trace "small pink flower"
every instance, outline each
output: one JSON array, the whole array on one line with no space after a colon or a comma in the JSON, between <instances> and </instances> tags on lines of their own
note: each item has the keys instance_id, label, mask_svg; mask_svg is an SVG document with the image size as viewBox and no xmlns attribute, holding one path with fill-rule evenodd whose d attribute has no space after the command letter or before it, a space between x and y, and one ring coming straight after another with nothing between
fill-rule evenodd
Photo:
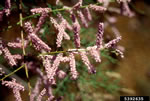
<instances>
[{"instance_id":1,"label":"small pink flower","mask_svg":"<svg viewBox=\"0 0 150 101\"><path fill-rule=\"evenodd\" d=\"M57 72L57 74L58 78L62 79L65 78L66 74L64 71L60 70Z\"/></svg>"},{"instance_id":2,"label":"small pink flower","mask_svg":"<svg viewBox=\"0 0 150 101\"><path fill-rule=\"evenodd\" d=\"M79 52L80 55L83 62L87 67L89 73L95 73L96 71L92 64L90 62L87 56L85 51L81 52Z\"/></svg>"},{"instance_id":3,"label":"small pink flower","mask_svg":"<svg viewBox=\"0 0 150 101\"><path fill-rule=\"evenodd\" d=\"M98 6L93 4L91 4L90 3L89 8L95 11L102 12L106 11L107 9L106 8L102 6Z\"/></svg>"},{"instance_id":4,"label":"small pink flower","mask_svg":"<svg viewBox=\"0 0 150 101\"><path fill-rule=\"evenodd\" d=\"M46 19L47 16L48 18L48 16L47 12L43 11L41 14L41 15L37 24L34 30L34 33L37 34L41 28L44 23Z\"/></svg>"},{"instance_id":5,"label":"small pink flower","mask_svg":"<svg viewBox=\"0 0 150 101\"><path fill-rule=\"evenodd\" d=\"M88 27L88 23L85 18L85 17L80 9L78 12L77 10L78 17L79 17L81 21L84 26L84 27Z\"/></svg>"},{"instance_id":6,"label":"small pink flower","mask_svg":"<svg viewBox=\"0 0 150 101\"><path fill-rule=\"evenodd\" d=\"M8 47L15 48L21 48L22 50L22 44L21 40L18 42L9 42L7 43ZM28 41L26 40L24 40L24 47L26 48L28 44Z\"/></svg>"},{"instance_id":7,"label":"small pink flower","mask_svg":"<svg viewBox=\"0 0 150 101\"><path fill-rule=\"evenodd\" d=\"M88 7L86 7L86 9L85 7L83 11L84 15L88 21L91 21L92 20L92 16L90 12Z\"/></svg>"},{"instance_id":8,"label":"small pink flower","mask_svg":"<svg viewBox=\"0 0 150 101\"><path fill-rule=\"evenodd\" d=\"M97 50L97 46L92 46L94 47L87 47L87 49L92 57L94 58L96 62L101 62L100 55L100 53L98 49Z\"/></svg>"},{"instance_id":9,"label":"small pink flower","mask_svg":"<svg viewBox=\"0 0 150 101\"><path fill-rule=\"evenodd\" d=\"M33 8L35 9L31 9L32 14L37 14L37 13L41 14L43 12L49 13L51 10L51 8Z\"/></svg>"},{"instance_id":10,"label":"small pink flower","mask_svg":"<svg viewBox=\"0 0 150 101\"><path fill-rule=\"evenodd\" d=\"M2 81L2 85L4 85L8 87L13 89L13 92L16 99L16 101L22 101L20 93L20 91L24 91L24 86L20 85L22 84L16 83L16 79L11 80L13 81Z\"/></svg>"},{"instance_id":11,"label":"small pink flower","mask_svg":"<svg viewBox=\"0 0 150 101\"><path fill-rule=\"evenodd\" d=\"M29 34L28 37L32 42L34 47L35 47L36 50L40 51L45 50L43 51L50 52L51 50L51 48L45 43L36 35L33 33L31 34Z\"/></svg>"},{"instance_id":12,"label":"small pink flower","mask_svg":"<svg viewBox=\"0 0 150 101\"><path fill-rule=\"evenodd\" d=\"M28 34L32 34L34 30L33 31L32 24L30 22L26 22L24 25L25 30Z\"/></svg>"},{"instance_id":13,"label":"small pink flower","mask_svg":"<svg viewBox=\"0 0 150 101\"><path fill-rule=\"evenodd\" d=\"M9 61L7 62L12 66L18 65L17 64L13 56L10 52L7 47L4 47L2 50L4 54L4 58Z\"/></svg>"},{"instance_id":14,"label":"small pink flower","mask_svg":"<svg viewBox=\"0 0 150 101\"><path fill-rule=\"evenodd\" d=\"M70 62L69 61L70 68L71 78L73 79L77 79L78 75L78 73L76 69L75 58L73 53L71 53L69 54Z\"/></svg>"},{"instance_id":15,"label":"small pink flower","mask_svg":"<svg viewBox=\"0 0 150 101\"><path fill-rule=\"evenodd\" d=\"M56 29L57 30L58 30L57 38L56 41L57 47L61 47L62 41L65 34L65 38L68 39L69 41L70 37L67 36L67 38L66 37L67 34L62 26L59 25L53 17L50 17L50 19Z\"/></svg>"},{"instance_id":16,"label":"small pink flower","mask_svg":"<svg viewBox=\"0 0 150 101\"><path fill-rule=\"evenodd\" d=\"M42 82L40 78L38 78L38 79L33 90L32 91L31 95L30 96L30 101L36 101L34 100L35 98L38 94L40 90L40 87L42 83L40 82Z\"/></svg>"},{"instance_id":17,"label":"small pink flower","mask_svg":"<svg viewBox=\"0 0 150 101\"><path fill-rule=\"evenodd\" d=\"M73 13L71 13L71 17L73 22L73 27L74 37L74 41L76 48L80 48L80 36L79 33L80 35L80 30L81 28L79 23L76 17Z\"/></svg>"},{"instance_id":18,"label":"small pink flower","mask_svg":"<svg viewBox=\"0 0 150 101\"><path fill-rule=\"evenodd\" d=\"M46 94L46 89L44 88L40 93L38 97L37 96L37 101L42 101L42 97Z\"/></svg>"},{"instance_id":19,"label":"small pink flower","mask_svg":"<svg viewBox=\"0 0 150 101\"><path fill-rule=\"evenodd\" d=\"M117 38L110 41L104 45L104 48L108 48L112 47L118 43L121 39L121 35L120 37L117 37Z\"/></svg>"},{"instance_id":20,"label":"small pink flower","mask_svg":"<svg viewBox=\"0 0 150 101\"><path fill-rule=\"evenodd\" d=\"M97 37L96 42L97 48L101 48L103 40L104 28L104 24L103 23L99 23L98 31L97 35L96 39Z\"/></svg>"}]
</instances>

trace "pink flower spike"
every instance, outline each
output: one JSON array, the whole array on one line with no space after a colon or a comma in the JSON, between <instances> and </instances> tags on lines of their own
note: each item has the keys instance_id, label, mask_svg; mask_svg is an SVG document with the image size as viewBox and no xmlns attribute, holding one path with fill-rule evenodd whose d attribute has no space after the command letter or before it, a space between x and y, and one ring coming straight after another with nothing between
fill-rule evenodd
<instances>
[{"instance_id":1,"label":"pink flower spike","mask_svg":"<svg viewBox=\"0 0 150 101\"><path fill-rule=\"evenodd\" d=\"M85 28L86 27L87 28L88 27L88 23L85 18L85 17L80 9L78 12L77 10L78 17L79 17L81 21Z\"/></svg>"},{"instance_id":2,"label":"pink flower spike","mask_svg":"<svg viewBox=\"0 0 150 101\"><path fill-rule=\"evenodd\" d=\"M38 94L40 90L41 83L41 79L39 77L38 79L33 90L32 91L31 95L30 96L30 101L36 101L34 100L35 98Z\"/></svg>"},{"instance_id":3,"label":"pink flower spike","mask_svg":"<svg viewBox=\"0 0 150 101\"><path fill-rule=\"evenodd\" d=\"M110 41L106 44L105 43L104 48L108 48L112 47L118 43L121 39L121 36L117 37L117 38Z\"/></svg>"},{"instance_id":4,"label":"pink flower spike","mask_svg":"<svg viewBox=\"0 0 150 101\"><path fill-rule=\"evenodd\" d=\"M44 23L46 19L47 16L48 18L48 16L47 12L43 11L40 17L35 29L34 28L34 33L37 34L41 28Z\"/></svg>"},{"instance_id":5,"label":"pink flower spike","mask_svg":"<svg viewBox=\"0 0 150 101\"><path fill-rule=\"evenodd\" d=\"M71 13L71 17L73 22L73 27L74 37L74 41L76 48L80 48L80 34L79 36L80 32L80 28L81 30L80 25L76 17L73 13Z\"/></svg>"},{"instance_id":6,"label":"pink flower spike","mask_svg":"<svg viewBox=\"0 0 150 101\"><path fill-rule=\"evenodd\" d=\"M63 63L68 62L70 61L69 57L62 57L61 60L61 62L65 62Z\"/></svg>"},{"instance_id":7,"label":"pink flower spike","mask_svg":"<svg viewBox=\"0 0 150 101\"><path fill-rule=\"evenodd\" d=\"M25 30L28 34L32 34L34 30L33 31L32 24L30 22L26 22L24 25Z\"/></svg>"},{"instance_id":8,"label":"pink flower spike","mask_svg":"<svg viewBox=\"0 0 150 101\"><path fill-rule=\"evenodd\" d=\"M107 10L105 7L101 6L93 5L95 4L91 4L90 3L89 8L95 11L101 12L101 13Z\"/></svg>"},{"instance_id":9,"label":"pink flower spike","mask_svg":"<svg viewBox=\"0 0 150 101\"><path fill-rule=\"evenodd\" d=\"M16 66L17 64L13 56L10 52L7 47L4 47L2 50L4 54L4 58L9 61L7 62L12 66Z\"/></svg>"},{"instance_id":10,"label":"pink flower spike","mask_svg":"<svg viewBox=\"0 0 150 101\"><path fill-rule=\"evenodd\" d=\"M98 31L97 36L96 42L97 48L101 48L103 40L104 28L104 24L103 23L99 23Z\"/></svg>"},{"instance_id":11,"label":"pink flower spike","mask_svg":"<svg viewBox=\"0 0 150 101\"><path fill-rule=\"evenodd\" d=\"M60 55L59 53L53 63L52 65L51 62L51 61L48 56L44 57L43 58L43 64L45 68L47 75L48 78L50 83L52 83L53 80L55 75L56 75L56 72L61 61L62 56L61 52Z\"/></svg>"},{"instance_id":12,"label":"pink flower spike","mask_svg":"<svg viewBox=\"0 0 150 101\"><path fill-rule=\"evenodd\" d=\"M13 89L13 92L16 99L16 101L22 101L20 93L20 91L24 91L24 86L23 86L20 84L16 83L16 79L11 80L13 81L2 81L2 85L4 85L8 87Z\"/></svg>"},{"instance_id":13,"label":"pink flower spike","mask_svg":"<svg viewBox=\"0 0 150 101\"><path fill-rule=\"evenodd\" d=\"M19 60L23 58L20 54L14 54L16 55L12 55L15 60Z\"/></svg>"},{"instance_id":14,"label":"pink flower spike","mask_svg":"<svg viewBox=\"0 0 150 101\"><path fill-rule=\"evenodd\" d=\"M7 43L8 47L15 48L22 48L22 42L9 42ZM27 40L24 40L24 46L26 49L28 42Z\"/></svg>"},{"instance_id":15,"label":"pink flower spike","mask_svg":"<svg viewBox=\"0 0 150 101\"><path fill-rule=\"evenodd\" d=\"M84 15L88 21L91 21L92 20L92 16L90 12L88 7L86 7L86 9L85 7L83 11Z\"/></svg>"},{"instance_id":16,"label":"pink flower spike","mask_svg":"<svg viewBox=\"0 0 150 101\"><path fill-rule=\"evenodd\" d=\"M41 14L43 12L49 13L51 10L51 8L36 8L29 10L33 13L31 14L37 14L37 13Z\"/></svg>"},{"instance_id":17,"label":"pink flower spike","mask_svg":"<svg viewBox=\"0 0 150 101\"><path fill-rule=\"evenodd\" d=\"M92 46L94 47L87 47L87 49L92 57L94 58L96 62L101 62L100 55L100 53L98 49L97 50L97 46Z\"/></svg>"},{"instance_id":18,"label":"pink flower spike","mask_svg":"<svg viewBox=\"0 0 150 101\"><path fill-rule=\"evenodd\" d=\"M53 24L56 29L57 30L58 30L57 38L56 41L57 47L61 47L62 42L64 34L66 37L67 34L62 26L59 25L53 17L50 17L50 20ZM70 38L71 37L67 38L69 41Z\"/></svg>"},{"instance_id":19,"label":"pink flower spike","mask_svg":"<svg viewBox=\"0 0 150 101\"><path fill-rule=\"evenodd\" d=\"M42 101L42 97L46 94L46 89L44 88L40 93L38 97L37 96L37 101Z\"/></svg>"},{"instance_id":20,"label":"pink flower spike","mask_svg":"<svg viewBox=\"0 0 150 101\"><path fill-rule=\"evenodd\" d=\"M75 58L73 53L70 53L69 56L70 60L69 65L70 65L71 79L75 80L76 78L77 80L78 74L78 73L76 69Z\"/></svg>"},{"instance_id":21,"label":"pink flower spike","mask_svg":"<svg viewBox=\"0 0 150 101\"><path fill-rule=\"evenodd\" d=\"M64 30L67 29L71 31L72 30L72 26L68 23L66 19L64 19L64 18L60 13L57 15L58 17L61 21L60 26L64 28Z\"/></svg>"},{"instance_id":22,"label":"pink flower spike","mask_svg":"<svg viewBox=\"0 0 150 101\"><path fill-rule=\"evenodd\" d=\"M51 48L45 43L36 35L32 33L33 34L29 34L28 37L32 42L34 47L35 47L36 50L40 51L45 50L43 51L50 52L51 50Z\"/></svg>"},{"instance_id":23,"label":"pink flower spike","mask_svg":"<svg viewBox=\"0 0 150 101\"><path fill-rule=\"evenodd\" d=\"M84 64L87 66L88 72L93 74L97 72L96 71L92 64L90 62L87 56L86 57L86 52L84 50L83 52L79 52L79 53Z\"/></svg>"}]
</instances>

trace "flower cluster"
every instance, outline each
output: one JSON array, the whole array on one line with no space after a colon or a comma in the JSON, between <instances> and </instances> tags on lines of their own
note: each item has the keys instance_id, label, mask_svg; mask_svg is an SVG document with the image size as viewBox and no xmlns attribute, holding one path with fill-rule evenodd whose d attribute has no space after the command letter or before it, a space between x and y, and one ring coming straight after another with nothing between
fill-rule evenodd
<instances>
[{"instance_id":1,"label":"flower cluster","mask_svg":"<svg viewBox=\"0 0 150 101\"><path fill-rule=\"evenodd\" d=\"M3 19L3 15L5 14L7 16L11 15L10 14L11 2L11 0L5 0L5 8L1 11L0 12L0 21L4 20Z\"/></svg>"},{"instance_id":2,"label":"flower cluster","mask_svg":"<svg viewBox=\"0 0 150 101\"><path fill-rule=\"evenodd\" d=\"M23 86L20 84L16 83L16 79L11 80L13 81L2 81L2 85L4 85L14 90L13 91L13 92L16 99L16 101L22 101L20 93L20 91L24 91L24 86Z\"/></svg>"},{"instance_id":3,"label":"flower cluster","mask_svg":"<svg viewBox=\"0 0 150 101\"><path fill-rule=\"evenodd\" d=\"M34 71L39 75L39 77L31 93L30 97L30 101L35 101L33 100L37 99L37 101L41 101L43 96L47 94L48 98L47 101L51 101L55 98L52 93L52 85L56 85L57 77L59 78L57 79L64 79L68 73L60 68L59 67L61 63L68 63L69 67L69 72L72 80L73 79L74 80L78 78L79 74L76 67L76 56L79 56L84 64L87 68L88 72L92 74L96 73L96 68L92 65L88 56L91 56L96 62L101 63L101 56L100 51L106 49L111 49L115 50L115 52L123 58L124 57L123 53L121 49L117 48L117 44L121 39L121 37L118 30L115 29L115 27L112 27L113 32L115 32L115 39L111 40L107 43L104 42L104 27L110 23L112 25L117 20L113 18L109 19L107 18L108 22L106 24L102 22L99 23L98 28L98 32L94 35L96 36L96 40L95 45L86 47L83 47L80 43L81 39L80 35L81 25L88 29L88 22L92 20L92 16L90 12L90 10L97 11L95 12L103 13L107 10L111 10L107 9L109 4L108 0L96 0L100 3L102 3L102 5L98 5L92 4L89 5L84 7L82 4L82 0L79 0L72 8L70 7L65 6L63 9L68 13L72 21L71 25L61 14L62 13L57 13L57 17L55 17L50 14L53 11L49 8L35 8L30 10L32 14L37 14L41 15L35 27L33 27L31 22L28 21L24 23L24 29L27 34L27 35L23 42L19 38L18 40L13 42L8 42L6 45L1 39L0 42L0 54L3 54L5 59L9 61L7 62L12 66L16 66L17 64L17 60L22 59L22 55L17 54L13 54L12 55L8 48L26 48L29 44L30 43L40 55L38 56L40 61L41 59L44 67L44 72L40 70L38 66L32 66L34 65L33 61L25 61L28 68L30 69L34 67ZM56 44L57 48L62 47L62 45L63 39L67 40L71 40L71 35L68 34L66 30L72 31L74 34L74 41L75 49L68 49L67 51L59 52L56 51L57 55L51 55L53 49L46 43L41 39L38 33L39 33L42 27L42 26L48 19L53 26L56 32ZM2 81L2 84L9 87L13 89L13 92L17 101L22 101L20 94L20 91L24 91L24 87L18 83L17 84L15 79L11 80L13 81ZM129 8L128 5L129 0L127 1L121 0L117 0L117 1L121 6L121 14L131 17L133 14ZM40 88L42 84L44 85L44 89L40 92ZM7 4L7 9L10 9L10 5L11 4ZM5 0L8 2L6 3L10 3L10 0ZM56 4L58 4L59 0L56 0ZM1 18L1 11L0 13L0 20ZM111 9L113 12L114 10ZM81 23L78 22L81 21ZM7 15L9 14L8 12Z\"/></svg>"}]
</instances>

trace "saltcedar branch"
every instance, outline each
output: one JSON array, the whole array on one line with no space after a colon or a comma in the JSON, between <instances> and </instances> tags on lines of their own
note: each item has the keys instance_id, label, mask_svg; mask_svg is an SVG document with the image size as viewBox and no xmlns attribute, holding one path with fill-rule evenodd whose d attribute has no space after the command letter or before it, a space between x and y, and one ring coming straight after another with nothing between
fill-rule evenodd
<instances>
[{"instance_id":1,"label":"saltcedar branch","mask_svg":"<svg viewBox=\"0 0 150 101\"><path fill-rule=\"evenodd\" d=\"M39 54L39 56L42 55L53 54L64 53L68 52L81 51L88 51L85 49L76 49L78 50L68 51L69 50L65 51L58 51L46 53ZM40 14L35 14L30 16L28 16L23 18L22 17L18 23L17 21L17 25L21 24L21 22L25 20L36 16L40 16ZM0 81L3 80L8 77L12 75L18 71L26 65L22 65L22 66L18 68L12 72L1 79L0 80ZM49 12L56 12L72 9L70 8L63 8L59 9L52 10ZM84 6L79 7L81 8L85 8L89 6L90 5L86 5ZM100 3L96 3L96 5L102 4ZM109 2L115 2L113 0ZM102 50L103 50L103 49L102 48ZM25 52L24 51L24 53L25 53Z\"/></svg>"},{"instance_id":2,"label":"saltcedar branch","mask_svg":"<svg viewBox=\"0 0 150 101\"><path fill-rule=\"evenodd\" d=\"M54 12L58 12L66 10L68 10L73 9L71 7L69 8L65 8L57 9L49 11L49 13ZM32 18L37 16L41 16L40 15L38 12L37 14L35 14L22 18L23 21L27 19ZM79 7L81 8L85 8L89 6L90 5L85 5L83 6ZM101 3L95 3L95 5L101 5ZM17 22L17 25L21 24L20 23L20 22L21 21ZM109 2L115 2L113 0Z\"/></svg>"}]
</instances>

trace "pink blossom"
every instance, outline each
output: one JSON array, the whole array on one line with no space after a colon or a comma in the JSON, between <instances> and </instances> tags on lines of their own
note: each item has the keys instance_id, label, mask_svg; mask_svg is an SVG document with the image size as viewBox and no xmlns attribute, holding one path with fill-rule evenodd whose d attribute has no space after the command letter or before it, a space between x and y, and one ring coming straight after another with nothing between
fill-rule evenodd
<instances>
[{"instance_id":1,"label":"pink blossom","mask_svg":"<svg viewBox=\"0 0 150 101\"><path fill-rule=\"evenodd\" d=\"M64 29L64 32L66 28L67 29L71 31L72 30L72 26L65 20L67 19L64 19L62 15L61 15L59 12L58 17L61 21L60 26L61 27ZM64 39L69 40L70 40L70 36L66 33L63 34Z\"/></svg>"},{"instance_id":2,"label":"pink blossom","mask_svg":"<svg viewBox=\"0 0 150 101\"><path fill-rule=\"evenodd\" d=\"M87 67L89 73L95 73L96 71L92 64L90 62L87 56L85 51L81 51L83 52L79 52L80 55L83 62Z\"/></svg>"},{"instance_id":3,"label":"pink blossom","mask_svg":"<svg viewBox=\"0 0 150 101\"><path fill-rule=\"evenodd\" d=\"M56 70L57 70L60 63L61 57L62 59L62 54L60 54L62 53L58 54L52 65L52 67L50 69L51 72L49 72L50 77L49 75L48 79L49 77L49 81L53 79L52 78L56 75Z\"/></svg>"},{"instance_id":4,"label":"pink blossom","mask_svg":"<svg viewBox=\"0 0 150 101\"><path fill-rule=\"evenodd\" d=\"M61 62L69 62L69 60L70 62L69 57L62 57L61 60Z\"/></svg>"},{"instance_id":5,"label":"pink blossom","mask_svg":"<svg viewBox=\"0 0 150 101\"><path fill-rule=\"evenodd\" d=\"M8 47L15 48L22 48L22 42L21 41L19 42L9 42L7 43ZM26 40L24 40L24 47L26 48L28 44L28 41Z\"/></svg>"},{"instance_id":6,"label":"pink blossom","mask_svg":"<svg viewBox=\"0 0 150 101\"><path fill-rule=\"evenodd\" d=\"M77 79L78 75L78 73L76 69L75 58L73 53L69 53L70 63L69 61L70 68L71 78L73 79Z\"/></svg>"},{"instance_id":7,"label":"pink blossom","mask_svg":"<svg viewBox=\"0 0 150 101\"><path fill-rule=\"evenodd\" d=\"M40 90L41 82L42 82L40 78L38 78L38 79L33 90L32 91L31 95L30 96L30 101L34 101L35 98L38 94Z\"/></svg>"},{"instance_id":8,"label":"pink blossom","mask_svg":"<svg viewBox=\"0 0 150 101\"><path fill-rule=\"evenodd\" d=\"M47 76L50 82L52 82L54 78L54 77L56 74L56 70L57 70L61 60L62 54L60 54L62 53L58 54L56 58L53 63L52 65L51 62L48 58L49 57L44 57L43 60L43 64L46 70Z\"/></svg>"},{"instance_id":9,"label":"pink blossom","mask_svg":"<svg viewBox=\"0 0 150 101\"><path fill-rule=\"evenodd\" d=\"M39 13L40 14L43 12L49 13L51 10L51 8L35 8L30 10L32 13L33 14Z\"/></svg>"},{"instance_id":10,"label":"pink blossom","mask_svg":"<svg viewBox=\"0 0 150 101\"><path fill-rule=\"evenodd\" d=\"M60 26L61 24L61 28L62 27L65 29L67 29L71 31L72 30L72 26L70 25L66 19L64 19L64 18L59 12L58 17L61 21Z\"/></svg>"},{"instance_id":11,"label":"pink blossom","mask_svg":"<svg viewBox=\"0 0 150 101\"><path fill-rule=\"evenodd\" d=\"M103 23L99 23L98 31L97 36L96 42L97 48L101 48L103 39L104 29L104 24Z\"/></svg>"},{"instance_id":12,"label":"pink blossom","mask_svg":"<svg viewBox=\"0 0 150 101\"><path fill-rule=\"evenodd\" d=\"M4 58L9 61L7 62L12 66L18 65L17 64L13 56L10 52L7 47L4 47L2 50L4 54Z\"/></svg>"},{"instance_id":13,"label":"pink blossom","mask_svg":"<svg viewBox=\"0 0 150 101\"><path fill-rule=\"evenodd\" d=\"M24 86L20 85L22 84L16 83L16 79L11 80L13 81L2 81L2 85L4 85L8 87L13 89L13 92L16 99L16 101L22 101L20 93L20 91L24 91Z\"/></svg>"},{"instance_id":14,"label":"pink blossom","mask_svg":"<svg viewBox=\"0 0 150 101\"><path fill-rule=\"evenodd\" d=\"M64 71L60 70L57 72L57 74L58 78L62 79L65 78L66 74Z\"/></svg>"},{"instance_id":15,"label":"pink blossom","mask_svg":"<svg viewBox=\"0 0 150 101\"><path fill-rule=\"evenodd\" d=\"M85 7L83 11L84 15L88 21L91 21L92 19L92 17L88 7L86 7L86 9Z\"/></svg>"},{"instance_id":16,"label":"pink blossom","mask_svg":"<svg viewBox=\"0 0 150 101\"><path fill-rule=\"evenodd\" d=\"M24 25L25 30L28 34L32 34L34 30L33 31L32 24L30 22L26 22Z\"/></svg>"},{"instance_id":17,"label":"pink blossom","mask_svg":"<svg viewBox=\"0 0 150 101\"><path fill-rule=\"evenodd\" d=\"M50 19L56 29L57 31L58 29L58 32L56 41L57 47L61 47L62 42L64 34L66 37L67 34L64 30L64 28L58 24L54 18L50 17ZM67 38L69 41L70 38L71 37Z\"/></svg>"},{"instance_id":18,"label":"pink blossom","mask_svg":"<svg viewBox=\"0 0 150 101\"><path fill-rule=\"evenodd\" d=\"M35 35L37 33L38 33L45 21L46 17L48 17L48 16L47 12L43 11L40 17L35 29L34 30Z\"/></svg>"},{"instance_id":19,"label":"pink blossom","mask_svg":"<svg viewBox=\"0 0 150 101\"><path fill-rule=\"evenodd\" d=\"M74 37L74 41L76 48L80 48L80 34L79 36L80 32L80 25L76 17L73 13L71 13L71 17L73 22L73 27Z\"/></svg>"},{"instance_id":20,"label":"pink blossom","mask_svg":"<svg viewBox=\"0 0 150 101\"><path fill-rule=\"evenodd\" d=\"M82 2L84 1L80 0L72 7L72 11L75 10L79 9L82 5Z\"/></svg>"},{"instance_id":21,"label":"pink blossom","mask_svg":"<svg viewBox=\"0 0 150 101\"><path fill-rule=\"evenodd\" d=\"M91 4L90 3L89 8L95 11L103 12L106 11L106 8L102 6L98 6L93 4Z\"/></svg>"},{"instance_id":22,"label":"pink blossom","mask_svg":"<svg viewBox=\"0 0 150 101\"><path fill-rule=\"evenodd\" d=\"M48 77L52 76L50 75L52 71L51 72L52 65L48 55L46 56L41 57L43 58L43 64L45 68L46 74L47 72L47 77Z\"/></svg>"},{"instance_id":23,"label":"pink blossom","mask_svg":"<svg viewBox=\"0 0 150 101\"><path fill-rule=\"evenodd\" d=\"M78 12L77 10L78 17L79 17L81 21L84 26L84 27L88 27L88 23L85 18L85 17L80 9Z\"/></svg>"},{"instance_id":24,"label":"pink blossom","mask_svg":"<svg viewBox=\"0 0 150 101\"><path fill-rule=\"evenodd\" d=\"M16 55L12 55L15 60L19 60L23 58L20 54L14 54Z\"/></svg>"},{"instance_id":25,"label":"pink blossom","mask_svg":"<svg viewBox=\"0 0 150 101\"><path fill-rule=\"evenodd\" d=\"M92 46L94 47L87 47L87 49L92 57L94 58L96 62L101 62L100 55L100 53L98 49L97 50L97 46Z\"/></svg>"},{"instance_id":26,"label":"pink blossom","mask_svg":"<svg viewBox=\"0 0 150 101\"><path fill-rule=\"evenodd\" d=\"M110 41L104 45L104 48L108 48L112 47L121 40L121 36L117 37L117 38Z\"/></svg>"},{"instance_id":27,"label":"pink blossom","mask_svg":"<svg viewBox=\"0 0 150 101\"><path fill-rule=\"evenodd\" d=\"M50 52L51 50L51 48L45 43L36 35L32 33L33 34L29 34L28 37L32 42L34 47L35 47L36 50L40 51L45 50L43 51Z\"/></svg>"},{"instance_id":28,"label":"pink blossom","mask_svg":"<svg viewBox=\"0 0 150 101\"><path fill-rule=\"evenodd\" d=\"M37 101L42 101L42 97L46 94L46 89L44 88L40 93L38 97L37 96Z\"/></svg>"}]
</instances>

